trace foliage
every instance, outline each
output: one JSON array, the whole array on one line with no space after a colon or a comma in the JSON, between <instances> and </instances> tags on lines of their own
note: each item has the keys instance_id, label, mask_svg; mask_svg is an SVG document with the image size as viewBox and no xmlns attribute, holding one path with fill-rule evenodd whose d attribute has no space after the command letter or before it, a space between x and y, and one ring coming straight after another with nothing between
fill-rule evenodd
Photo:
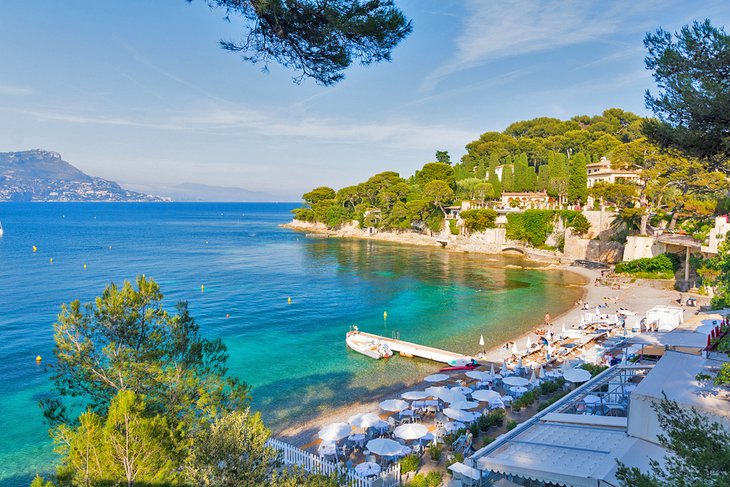
<instances>
[{"instance_id":1,"label":"foliage","mask_svg":"<svg viewBox=\"0 0 730 487\"><path fill-rule=\"evenodd\" d=\"M712 300L712 306L717 309L730 307L730 233L729 231L719 246L717 255L705 260L702 267L699 272L702 276L705 284L714 286L715 294Z\"/></svg>"},{"instance_id":2,"label":"foliage","mask_svg":"<svg viewBox=\"0 0 730 487\"><path fill-rule=\"evenodd\" d=\"M439 180L447 183L451 188L455 183L455 175L454 168L448 164L440 162L432 162L424 165L422 169L416 172L415 179L416 183L422 186L426 185L427 183L435 180Z\"/></svg>"},{"instance_id":3,"label":"foliage","mask_svg":"<svg viewBox=\"0 0 730 487\"><path fill-rule=\"evenodd\" d=\"M456 221L456 220L451 219L453 220L449 220L449 228L451 235L459 235L460 232Z\"/></svg>"},{"instance_id":4,"label":"foliage","mask_svg":"<svg viewBox=\"0 0 730 487\"><path fill-rule=\"evenodd\" d=\"M617 263L615 267L615 272L623 274L628 274L642 278L672 279L678 267L677 257L673 254L665 254L667 253L650 258L644 258L626 262Z\"/></svg>"},{"instance_id":5,"label":"foliage","mask_svg":"<svg viewBox=\"0 0 730 487\"><path fill-rule=\"evenodd\" d=\"M438 462L441 458L443 449L442 448L439 444L435 443L431 444L428 450L430 458L434 461Z\"/></svg>"},{"instance_id":6,"label":"foliage","mask_svg":"<svg viewBox=\"0 0 730 487\"><path fill-rule=\"evenodd\" d=\"M730 432L719 423L710 420L695 409L685 409L666 398L651 405L656 412L659 424L664 433L658 436L658 443L672 453L664 458L663 465L653 458L650 462L650 472L643 472L636 468L630 468L619 461L616 476L622 486L727 486L730 478Z\"/></svg>"},{"instance_id":7,"label":"foliage","mask_svg":"<svg viewBox=\"0 0 730 487\"><path fill-rule=\"evenodd\" d=\"M506 430L509 431L510 431L517 427L518 423L514 420L510 420L507 424L506 426Z\"/></svg>"},{"instance_id":8,"label":"foliage","mask_svg":"<svg viewBox=\"0 0 730 487\"><path fill-rule=\"evenodd\" d=\"M591 227L590 223L585 216L581 213L575 216L568 226L572 229L573 233L577 235L582 236L588 233Z\"/></svg>"},{"instance_id":9,"label":"foliage","mask_svg":"<svg viewBox=\"0 0 730 487\"><path fill-rule=\"evenodd\" d=\"M423 186L423 198L428 201L445 213L443 208L444 204L450 202L454 195L454 192L447 182L442 180L431 180Z\"/></svg>"},{"instance_id":10,"label":"foliage","mask_svg":"<svg viewBox=\"0 0 730 487\"><path fill-rule=\"evenodd\" d=\"M647 69L651 70L660 90L657 96L646 93L646 104L660 120L648 122L644 130L650 138L662 146L676 148L687 154L704 159L710 169L719 169L727 174L730 169L727 162L730 158L730 139L727 115L730 110L730 86L727 69L730 64L730 36L723 29L712 26L709 20L686 25L674 35L661 29L646 35L644 44L648 51L645 61Z\"/></svg>"},{"instance_id":11,"label":"foliage","mask_svg":"<svg viewBox=\"0 0 730 487\"><path fill-rule=\"evenodd\" d=\"M399 463L401 467L401 473L406 473L410 472L415 471L419 468L420 464L420 457L415 454L405 455L398 463Z\"/></svg>"},{"instance_id":12,"label":"foliage","mask_svg":"<svg viewBox=\"0 0 730 487\"><path fill-rule=\"evenodd\" d=\"M639 189L637 185L633 183L610 183L598 182L589 190L589 194L593 196L596 200L602 201L604 205L610 206L614 206L618 208L623 208L633 204L638 199Z\"/></svg>"},{"instance_id":13,"label":"foliage","mask_svg":"<svg viewBox=\"0 0 730 487\"><path fill-rule=\"evenodd\" d=\"M437 162L451 165L451 160L448 151L437 150L435 153L435 157Z\"/></svg>"},{"instance_id":14,"label":"foliage","mask_svg":"<svg viewBox=\"0 0 730 487\"><path fill-rule=\"evenodd\" d=\"M522 241L527 243L534 247L539 247L545 244L547 238L553 230L553 222L556 216L556 212L551 210L526 210L525 212L519 213L511 213L507 215L506 237L510 239Z\"/></svg>"},{"instance_id":15,"label":"foliage","mask_svg":"<svg viewBox=\"0 0 730 487\"><path fill-rule=\"evenodd\" d=\"M35 475L37 476L31 481L30 486L31 487L55 487L53 483L54 482L49 481L45 479L39 475Z\"/></svg>"},{"instance_id":16,"label":"foliage","mask_svg":"<svg viewBox=\"0 0 730 487\"><path fill-rule=\"evenodd\" d=\"M111 283L94 302L83 305L77 300L63 306L54 328L56 362L53 367L52 377L58 398L44 402L46 417L54 424L65 421L68 400L74 398L76 407L89 408L100 415L106 410L111 400L119 391L131 391L144 396L147 410L152 413L165 415L173 428L184 425L188 429L197 422L246 406L248 387L236 379L225 376L227 356L226 347L220 339L210 340L202 337L199 327L190 315L185 302L178 303L175 315L170 315L162 306L163 295L154 280L137 277L136 289L126 280L121 288Z\"/></svg>"},{"instance_id":17,"label":"foliage","mask_svg":"<svg viewBox=\"0 0 730 487\"><path fill-rule=\"evenodd\" d=\"M413 479L406 485L413 487L437 487L441 485L443 477L442 473L437 471L431 471L427 475L419 474L415 475Z\"/></svg>"},{"instance_id":18,"label":"foliage","mask_svg":"<svg viewBox=\"0 0 730 487\"><path fill-rule=\"evenodd\" d=\"M560 391L549 399L538 404L537 411L541 411L545 409L555 403L561 399L569 393L569 391Z\"/></svg>"},{"instance_id":19,"label":"foliage","mask_svg":"<svg viewBox=\"0 0 730 487\"><path fill-rule=\"evenodd\" d=\"M584 153L578 153L573 157L569 168L568 191L568 201L582 204L585 203L587 194L587 171L586 166L587 162Z\"/></svg>"},{"instance_id":20,"label":"foliage","mask_svg":"<svg viewBox=\"0 0 730 487\"><path fill-rule=\"evenodd\" d=\"M307 77L324 86L335 84L344 78L343 71L357 59L363 65L390 60L391 52L412 30L412 24L396 6L392 0L336 0L325 2L313 0L288 0L284 2L274 2L263 0L205 0L212 7L222 8L226 13L225 19L241 18L248 31L239 42L221 41L223 49L233 52L241 53L244 60L254 63L264 63L264 70L271 60L301 73L293 79L298 82Z\"/></svg>"},{"instance_id":21,"label":"foliage","mask_svg":"<svg viewBox=\"0 0 730 487\"><path fill-rule=\"evenodd\" d=\"M623 227L628 232L636 232L640 231L642 223L642 219L646 214L645 209L640 207L625 207L620 209L617 215L611 225L614 230L619 230Z\"/></svg>"},{"instance_id":22,"label":"foliage","mask_svg":"<svg viewBox=\"0 0 730 487\"><path fill-rule=\"evenodd\" d=\"M591 373L591 377L595 377L601 373L608 369L608 366L603 365L599 365L588 363L584 363L579 367Z\"/></svg>"},{"instance_id":23,"label":"foliage","mask_svg":"<svg viewBox=\"0 0 730 487\"><path fill-rule=\"evenodd\" d=\"M112 400L105 418L90 410L80 415L78 427L73 428L63 425L56 429L53 434L57 452L63 455L63 460L58 469L58 478L62 483L88 485L95 485L112 482L119 485L150 484L174 484L180 481L176 460L177 450L173 441L173 433L165 418L161 415L149 416L145 414L145 405L141 397L129 390L120 390Z\"/></svg>"},{"instance_id":24,"label":"foliage","mask_svg":"<svg viewBox=\"0 0 730 487\"><path fill-rule=\"evenodd\" d=\"M730 385L730 362L724 362L714 380L715 385L723 386Z\"/></svg>"},{"instance_id":25,"label":"foliage","mask_svg":"<svg viewBox=\"0 0 730 487\"><path fill-rule=\"evenodd\" d=\"M464 225L469 232L481 232L489 228L494 228L497 214L493 209L471 209L460 212L460 216L464 222Z\"/></svg>"}]
</instances>

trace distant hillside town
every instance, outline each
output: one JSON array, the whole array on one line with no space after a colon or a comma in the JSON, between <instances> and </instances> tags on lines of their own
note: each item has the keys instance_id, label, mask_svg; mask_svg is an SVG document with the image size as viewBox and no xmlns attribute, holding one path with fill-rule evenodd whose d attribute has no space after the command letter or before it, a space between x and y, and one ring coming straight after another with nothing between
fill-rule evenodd
<instances>
[{"instance_id":1,"label":"distant hillside town","mask_svg":"<svg viewBox=\"0 0 730 487\"><path fill-rule=\"evenodd\" d=\"M90 176L62 159L59 153L41 150L29 150L25 151L0 153L0 202L148 202L171 201L170 199L127 190L123 188L116 182Z\"/></svg>"}]
</instances>

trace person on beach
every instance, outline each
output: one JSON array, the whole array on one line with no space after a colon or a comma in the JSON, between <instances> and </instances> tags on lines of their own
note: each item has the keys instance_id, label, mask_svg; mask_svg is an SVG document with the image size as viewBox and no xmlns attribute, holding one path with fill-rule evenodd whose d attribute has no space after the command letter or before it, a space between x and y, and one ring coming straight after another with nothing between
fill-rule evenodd
<instances>
[{"instance_id":1,"label":"person on beach","mask_svg":"<svg viewBox=\"0 0 730 487\"><path fill-rule=\"evenodd\" d=\"M544 319L544 324L547 326L551 325L550 324L550 318L551 320L550 313L546 311Z\"/></svg>"}]
</instances>

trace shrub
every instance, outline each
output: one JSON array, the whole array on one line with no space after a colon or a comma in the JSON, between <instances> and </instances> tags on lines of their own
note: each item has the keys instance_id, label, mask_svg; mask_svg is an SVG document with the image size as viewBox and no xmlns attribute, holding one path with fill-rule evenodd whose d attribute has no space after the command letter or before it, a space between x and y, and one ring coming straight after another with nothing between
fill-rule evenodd
<instances>
[{"instance_id":1,"label":"shrub","mask_svg":"<svg viewBox=\"0 0 730 487\"><path fill-rule=\"evenodd\" d=\"M537 410L540 411L550 406L568 394L568 391L562 391L549 399L540 403L538 406Z\"/></svg>"},{"instance_id":2,"label":"shrub","mask_svg":"<svg viewBox=\"0 0 730 487\"><path fill-rule=\"evenodd\" d=\"M640 278L671 279L679 266L679 259L676 255L664 253L654 257L638 259L631 261L618 263L615 267L615 272L625 274L629 274Z\"/></svg>"},{"instance_id":3,"label":"shrub","mask_svg":"<svg viewBox=\"0 0 730 487\"><path fill-rule=\"evenodd\" d=\"M413 478L407 485L411 487L427 487L427 483L426 478L423 474L416 474Z\"/></svg>"},{"instance_id":4,"label":"shrub","mask_svg":"<svg viewBox=\"0 0 730 487\"><path fill-rule=\"evenodd\" d=\"M499 426L503 426L504 420L506 413L504 409L495 409L488 414L489 421L494 425Z\"/></svg>"},{"instance_id":5,"label":"shrub","mask_svg":"<svg viewBox=\"0 0 730 487\"><path fill-rule=\"evenodd\" d=\"M454 219L450 220L449 221L449 225L450 233L453 235L459 235L459 231L456 220L452 220Z\"/></svg>"},{"instance_id":6,"label":"shrub","mask_svg":"<svg viewBox=\"0 0 730 487\"><path fill-rule=\"evenodd\" d=\"M292 211L295 219L300 221L309 222L315 222L315 216L313 210L309 208L297 208Z\"/></svg>"},{"instance_id":7,"label":"shrub","mask_svg":"<svg viewBox=\"0 0 730 487\"><path fill-rule=\"evenodd\" d=\"M726 385L730 384L730 362L725 362L722 366L720 370L715 378L714 383L717 385Z\"/></svg>"},{"instance_id":8,"label":"shrub","mask_svg":"<svg viewBox=\"0 0 730 487\"><path fill-rule=\"evenodd\" d=\"M442 454L443 450L441 446L437 444L432 444L429 448L429 455L432 460L436 462L440 461Z\"/></svg>"},{"instance_id":9,"label":"shrub","mask_svg":"<svg viewBox=\"0 0 730 487\"><path fill-rule=\"evenodd\" d=\"M480 429L478 424L475 422L469 426L469 428L473 436L474 437L478 437Z\"/></svg>"},{"instance_id":10,"label":"shrub","mask_svg":"<svg viewBox=\"0 0 730 487\"><path fill-rule=\"evenodd\" d=\"M552 210L526 210L525 212L508 214L507 217L506 235L508 239L523 241L535 247L540 247L544 245L548 237L553 230L553 222L556 216L556 212Z\"/></svg>"},{"instance_id":11,"label":"shrub","mask_svg":"<svg viewBox=\"0 0 730 487\"><path fill-rule=\"evenodd\" d=\"M591 376L591 377L595 377L608 368L607 366L603 365L598 365L587 363L581 364L581 368L590 372Z\"/></svg>"},{"instance_id":12,"label":"shrub","mask_svg":"<svg viewBox=\"0 0 730 487\"><path fill-rule=\"evenodd\" d=\"M478 419L476 424L477 424L480 430L486 432L492 425L492 424L489 417L487 416L480 416Z\"/></svg>"},{"instance_id":13,"label":"shrub","mask_svg":"<svg viewBox=\"0 0 730 487\"><path fill-rule=\"evenodd\" d=\"M506 428L508 432L509 431L513 430L518 424L517 421L513 420L510 420L507 424Z\"/></svg>"},{"instance_id":14,"label":"shrub","mask_svg":"<svg viewBox=\"0 0 730 487\"><path fill-rule=\"evenodd\" d=\"M401 468L401 473L406 473L417 470L420 464L420 458L417 454L412 454L404 457L399 461Z\"/></svg>"},{"instance_id":15,"label":"shrub","mask_svg":"<svg viewBox=\"0 0 730 487\"><path fill-rule=\"evenodd\" d=\"M572 220L568 223L568 227L571 228L574 234L581 236L585 235L590 230L591 226L590 222L587 219L582 213L578 213L578 214L574 216Z\"/></svg>"},{"instance_id":16,"label":"shrub","mask_svg":"<svg viewBox=\"0 0 730 487\"><path fill-rule=\"evenodd\" d=\"M488 445L495 440L495 438L487 436L486 436L483 438L484 446Z\"/></svg>"},{"instance_id":17,"label":"shrub","mask_svg":"<svg viewBox=\"0 0 730 487\"><path fill-rule=\"evenodd\" d=\"M426 474L426 487L437 487L441 485L443 477L441 472L433 471Z\"/></svg>"},{"instance_id":18,"label":"shrub","mask_svg":"<svg viewBox=\"0 0 730 487\"><path fill-rule=\"evenodd\" d=\"M464 226L471 232L481 232L489 228L494 228L497 214L493 209L473 209L460 212L460 216L464 222Z\"/></svg>"}]
</instances>

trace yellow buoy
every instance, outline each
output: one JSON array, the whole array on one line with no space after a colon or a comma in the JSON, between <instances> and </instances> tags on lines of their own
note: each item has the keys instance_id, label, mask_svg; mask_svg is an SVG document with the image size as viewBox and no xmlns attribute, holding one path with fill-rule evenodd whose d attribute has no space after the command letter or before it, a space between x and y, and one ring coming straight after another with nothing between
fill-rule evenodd
<instances>
[{"instance_id":1,"label":"yellow buoy","mask_svg":"<svg viewBox=\"0 0 730 487\"><path fill-rule=\"evenodd\" d=\"M51 256L50 261L51 265L53 263L53 259Z\"/></svg>"},{"instance_id":2,"label":"yellow buoy","mask_svg":"<svg viewBox=\"0 0 730 487\"><path fill-rule=\"evenodd\" d=\"M83 268L86 269L87 267L87 265L85 264L83 264Z\"/></svg>"},{"instance_id":3,"label":"yellow buoy","mask_svg":"<svg viewBox=\"0 0 730 487\"><path fill-rule=\"evenodd\" d=\"M383 316L384 320L388 319L387 318L387 311L384 311Z\"/></svg>"},{"instance_id":4,"label":"yellow buoy","mask_svg":"<svg viewBox=\"0 0 730 487\"><path fill-rule=\"evenodd\" d=\"M42 358L39 354L36 358L36 362L41 362L42 360Z\"/></svg>"},{"instance_id":5,"label":"yellow buoy","mask_svg":"<svg viewBox=\"0 0 730 487\"><path fill-rule=\"evenodd\" d=\"M33 252L37 252L37 248L34 244L32 248L33 250Z\"/></svg>"},{"instance_id":6,"label":"yellow buoy","mask_svg":"<svg viewBox=\"0 0 730 487\"><path fill-rule=\"evenodd\" d=\"M201 285L201 292L204 292L204 285Z\"/></svg>"},{"instance_id":7,"label":"yellow buoy","mask_svg":"<svg viewBox=\"0 0 730 487\"><path fill-rule=\"evenodd\" d=\"M288 304L291 304L292 300L291 297L288 297Z\"/></svg>"}]
</instances>

